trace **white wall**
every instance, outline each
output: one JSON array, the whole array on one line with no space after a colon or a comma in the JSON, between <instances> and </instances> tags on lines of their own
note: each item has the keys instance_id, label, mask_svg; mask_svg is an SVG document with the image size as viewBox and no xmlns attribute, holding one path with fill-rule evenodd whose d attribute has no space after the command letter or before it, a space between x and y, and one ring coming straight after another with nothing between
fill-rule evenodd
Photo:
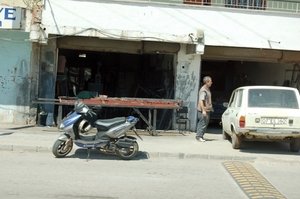
<instances>
[{"instance_id":1,"label":"white wall","mask_svg":"<svg viewBox=\"0 0 300 199\"><path fill-rule=\"evenodd\" d=\"M196 36L198 30L204 30L205 40L205 45L222 46L229 46L270 49L300 50L300 18L298 14L290 14L274 13L266 11L237 9L231 8L220 8L203 6L171 5L130 2L112 2L100 1L96 2L63 0L48 0L46 3L43 13L42 23L47 27L46 32L53 34L78 34L88 36L97 36L107 38L119 38L143 40L172 40L176 42L180 41L184 43L192 42L188 34L192 33ZM95 28L92 30L86 30L89 28Z\"/></svg>"}]
</instances>

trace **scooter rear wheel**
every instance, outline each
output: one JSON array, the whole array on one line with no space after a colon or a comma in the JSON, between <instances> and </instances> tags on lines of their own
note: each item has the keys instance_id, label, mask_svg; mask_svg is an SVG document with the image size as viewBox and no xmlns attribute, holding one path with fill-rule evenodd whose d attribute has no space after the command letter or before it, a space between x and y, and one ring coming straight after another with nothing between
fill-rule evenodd
<instances>
[{"instance_id":1,"label":"scooter rear wheel","mask_svg":"<svg viewBox=\"0 0 300 199\"><path fill-rule=\"evenodd\" d=\"M67 143L66 141L56 140L52 148L52 151L55 157L60 158L64 157L68 154L69 154L73 147L73 143L74 142L70 141Z\"/></svg>"},{"instance_id":2,"label":"scooter rear wheel","mask_svg":"<svg viewBox=\"0 0 300 199\"><path fill-rule=\"evenodd\" d=\"M133 142L133 145L129 147L119 147L116 152L119 157L124 160L130 160L134 158L137 154L139 149L138 143L137 142Z\"/></svg>"}]
</instances>

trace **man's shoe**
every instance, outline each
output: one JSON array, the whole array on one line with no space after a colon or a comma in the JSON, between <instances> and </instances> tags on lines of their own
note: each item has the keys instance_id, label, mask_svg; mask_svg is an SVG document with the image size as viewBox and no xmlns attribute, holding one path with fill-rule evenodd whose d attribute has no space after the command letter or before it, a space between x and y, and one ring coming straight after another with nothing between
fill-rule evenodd
<instances>
[{"instance_id":1,"label":"man's shoe","mask_svg":"<svg viewBox=\"0 0 300 199\"><path fill-rule=\"evenodd\" d=\"M206 140L202 138L197 138L195 139L199 142L205 142Z\"/></svg>"}]
</instances>

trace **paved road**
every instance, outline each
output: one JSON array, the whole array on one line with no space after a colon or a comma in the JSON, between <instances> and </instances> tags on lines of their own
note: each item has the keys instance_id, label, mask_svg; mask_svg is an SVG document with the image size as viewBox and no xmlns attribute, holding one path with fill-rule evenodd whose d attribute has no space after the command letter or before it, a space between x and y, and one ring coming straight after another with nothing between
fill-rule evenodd
<instances>
[{"instance_id":1,"label":"paved road","mask_svg":"<svg viewBox=\"0 0 300 199\"><path fill-rule=\"evenodd\" d=\"M104 156L95 153L91 154L91 158L86 162L86 156L77 149L72 155L62 159L53 157L51 153L43 153L4 151L0 152L0 162L1 166L0 175L0 198L11 199L35 199L40 198L51 199L57 198L61 199L70 198L108 199L119 198L125 199L154 198L158 199L201 198L223 198L233 199L256 198L264 194L273 194L274 198L280 198L299 199L298 189L299 185L298 165L284 163L253 161L237 161L219 160L164 158L141 158L130 161L120 161L118 157ZM239 170L232 168L232 164L244 164L243 168ZM247 183L243 180L242 175L248 179Z\"/></svg>"}]
</instances>

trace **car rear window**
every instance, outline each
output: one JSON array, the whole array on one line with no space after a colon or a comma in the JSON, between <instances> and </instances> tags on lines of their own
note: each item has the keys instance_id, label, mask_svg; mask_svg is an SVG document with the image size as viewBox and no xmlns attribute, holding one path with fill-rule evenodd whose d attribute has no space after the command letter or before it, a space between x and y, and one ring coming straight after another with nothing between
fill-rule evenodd
<instances>
[{"instance_id":1,"label":"car rear window","mask_svg":"<svg viewBox=\"0 0 300 199\"><path fill-rule=\"evenodd\" d=\"M298 109L299 107L297 99L296 94L295 92L291 90L277 89L249 89L248 98L248 107L255 107L276 108L287 108Z\"/></svg>"}]
</instances>

